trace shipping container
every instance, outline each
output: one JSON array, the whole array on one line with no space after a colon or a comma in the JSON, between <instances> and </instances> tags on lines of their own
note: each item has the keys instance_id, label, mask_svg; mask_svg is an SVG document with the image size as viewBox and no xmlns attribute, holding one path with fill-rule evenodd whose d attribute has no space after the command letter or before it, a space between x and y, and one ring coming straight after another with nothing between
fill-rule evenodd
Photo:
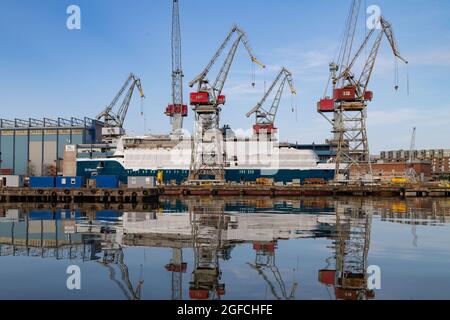
<instances>
[{"instance_id":1,"label":"shipping container","mask_svg":"<svg viewBox=\"0 0 450 320\"><path fill-rule=\"evenodd\" d=\"M333 112L334 110L334 106L335 100L333 99L328 98L324 98L318 102L317 108L319 112Z\"/></svg>"},{"instance_id":2,"label":"shipping container","mask_svg":"<svg viewBox=\"0 0 450 320\"><path fill-rule=\"evenodd\" d=\"M54 188L55 186L55 177L30 177L29 182L30 187L33 188Z\"/></svg>"},{"instance_id":3,"label":"shipping container","mask_svg":"<svg viewBox=\"0 0 450 320\"><path fill-rule=\"evenodd\" d=\"M84 187L84 178L82 177L57 177L56 180L56 187L59 188L80 188Z\"/></svg>"},{"instance_id":4,"label":"shipping container","mask_svg":"<svg viewBox=\"0 0 450 320\"><path fill-rule=\"evenodd\" d=\"M56 218L56 213L52 211L48 210L33 210L29 212L28 216L29 220L39 220L39 221L43 220L47 221L54 220L59 220L57 219Z\"/></svg>"},{"instance_id":5,"label":"shipping container","mask_svg":"<svg viewBox=\"0 0 450 320\"><path fill-rule=\"evenodd\" d=\"M97 176L94 178L96 182L96 188L114 189L119 187L119 180L118 176Z\"/></svg>"},{"instance_id":6,"label":"shipping container","mask_svg":"<svg viewBox=\"0 0 450 320\"><path fill-rule=\"evenodd\" d=\"M123 212L121 212L113 210L100 210L96 212L96 220L101 221L115 222L123 216Z\"/></svg>"},{"instance_id":7,"label":"shipping container","mask_svg":"<svg viewBox=\"0 0 450 320\"><path fill-rule=\"evenodd\" d=\"M12 188L16 188L23 187L24 185L23 181L23 177L18 175L4 175L0 176L0 187Z\"/></svg>"},{"instance_id":8,"label":"shipping container","mask_svg":"<svg viewBox=\"0 0 450 320\"><path fill-rule=\"evenodd\" d=\"M152 188L156 187L155 186L155 177L128 177L128 188L133 189Z\"/></svg>"}]
</instances>

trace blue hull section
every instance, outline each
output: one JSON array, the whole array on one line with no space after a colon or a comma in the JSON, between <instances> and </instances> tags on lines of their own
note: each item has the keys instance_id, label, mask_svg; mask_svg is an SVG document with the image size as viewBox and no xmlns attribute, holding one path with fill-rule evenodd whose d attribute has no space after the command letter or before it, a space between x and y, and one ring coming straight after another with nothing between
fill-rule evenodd
<instances>
[{"instance_id":1,"label":"blue hull section","mask_svg":"<svg viewBox=\"0 0 450 320\"><path fill-rule=\"evenodd\" d=\"M303 183L307 179L312 179L316 178L328 181L334 179L334 170L286 170L284 169L276 171L252 170L227 169L225 178L229 182L252 182L261 177L274 179L275 182L291 183L294 180L299 180ZM126 184L129 176L136 176L157 177L158 170L138 170L140 171L126 170L118 161L79 161L77 164L77 175L89 179L96 175L118 176L122 183ZM161 170L163 173L164 182L169 183L175 181L180 184L188 180L189 170Z\"/></svg>"}]
</instances>

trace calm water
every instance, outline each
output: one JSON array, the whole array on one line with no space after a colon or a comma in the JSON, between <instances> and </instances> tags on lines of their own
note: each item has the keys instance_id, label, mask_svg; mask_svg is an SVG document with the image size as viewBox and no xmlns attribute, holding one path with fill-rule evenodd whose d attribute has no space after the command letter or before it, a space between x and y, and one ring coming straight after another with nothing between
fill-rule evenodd
<instances>
[{"instance_id":1,"label":"calm water","mask_svg":"<svg viewBox=\"0 0 450 320\"><path fill-rule=\"evenodd\" d=\"M450 299L450 199L412 199L405 201L394 199L267 199L263 198L241 199L194 198L186 200L163 198L158 209L138 208L103 208L87 205L80 208L28 208L24 205L0 206L0 299L270 299ZM66 272L68 266L79 266L81 273L81 290L68 290L66 283L69 276ZM372 273L366 273L370 266L379 266L380 289L371 290Z\"/></svg>"}]
</instances>

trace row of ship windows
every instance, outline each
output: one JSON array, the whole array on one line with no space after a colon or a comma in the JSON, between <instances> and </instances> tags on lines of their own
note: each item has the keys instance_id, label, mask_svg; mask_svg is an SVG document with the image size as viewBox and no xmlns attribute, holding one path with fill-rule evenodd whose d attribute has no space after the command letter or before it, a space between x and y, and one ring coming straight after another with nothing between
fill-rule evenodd
<instances>
[{"instance_id":1,"label":"row of ship windows","mask_svg":"<svg viewBox=\"0 0 450 320\"><path fill-rule=\"evenodd\" d=\"M148 174L156 174L160 171L158 170L141 170L137 171L129 171L129 173L133 173ZM182 170L164 170L163 172L166 174L183 174L187 172L183 170Z\"/></svg>"},{"instance_id":2,"label":"row of ship windows","mask_svg":"<svg viewBox=\"0 0 450 320\"><path fill-rule=\"evenodd\" d=\"M254 174L256 173L255 170L239 170L239 174Z\"/></svg>"}]
</instances>

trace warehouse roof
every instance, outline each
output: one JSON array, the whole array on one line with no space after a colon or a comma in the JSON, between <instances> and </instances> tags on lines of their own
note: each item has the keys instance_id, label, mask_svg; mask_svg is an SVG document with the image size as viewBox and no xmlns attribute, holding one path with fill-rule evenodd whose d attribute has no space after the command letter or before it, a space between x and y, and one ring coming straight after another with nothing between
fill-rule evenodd
<instances>
[{"instance_id":1,"label":"warehouse roof","mask_svg":"<svg viewBox=\"0 0 450 320\"><path fill-rule=\"evenodd\" d=\"M29 128L51 128L68 127L72 128L74 127L78 128L82 127L84 128L88 127L92 127L96 125L102 125L103 123L99 121L85 117L84 119L73 118L67 119L63 118L53 119L46 118L42 119L37 119L29 118L28 120L18 119L11 120L5 119L0 119L0 129Z\"/></svg>"}]
</instances>

